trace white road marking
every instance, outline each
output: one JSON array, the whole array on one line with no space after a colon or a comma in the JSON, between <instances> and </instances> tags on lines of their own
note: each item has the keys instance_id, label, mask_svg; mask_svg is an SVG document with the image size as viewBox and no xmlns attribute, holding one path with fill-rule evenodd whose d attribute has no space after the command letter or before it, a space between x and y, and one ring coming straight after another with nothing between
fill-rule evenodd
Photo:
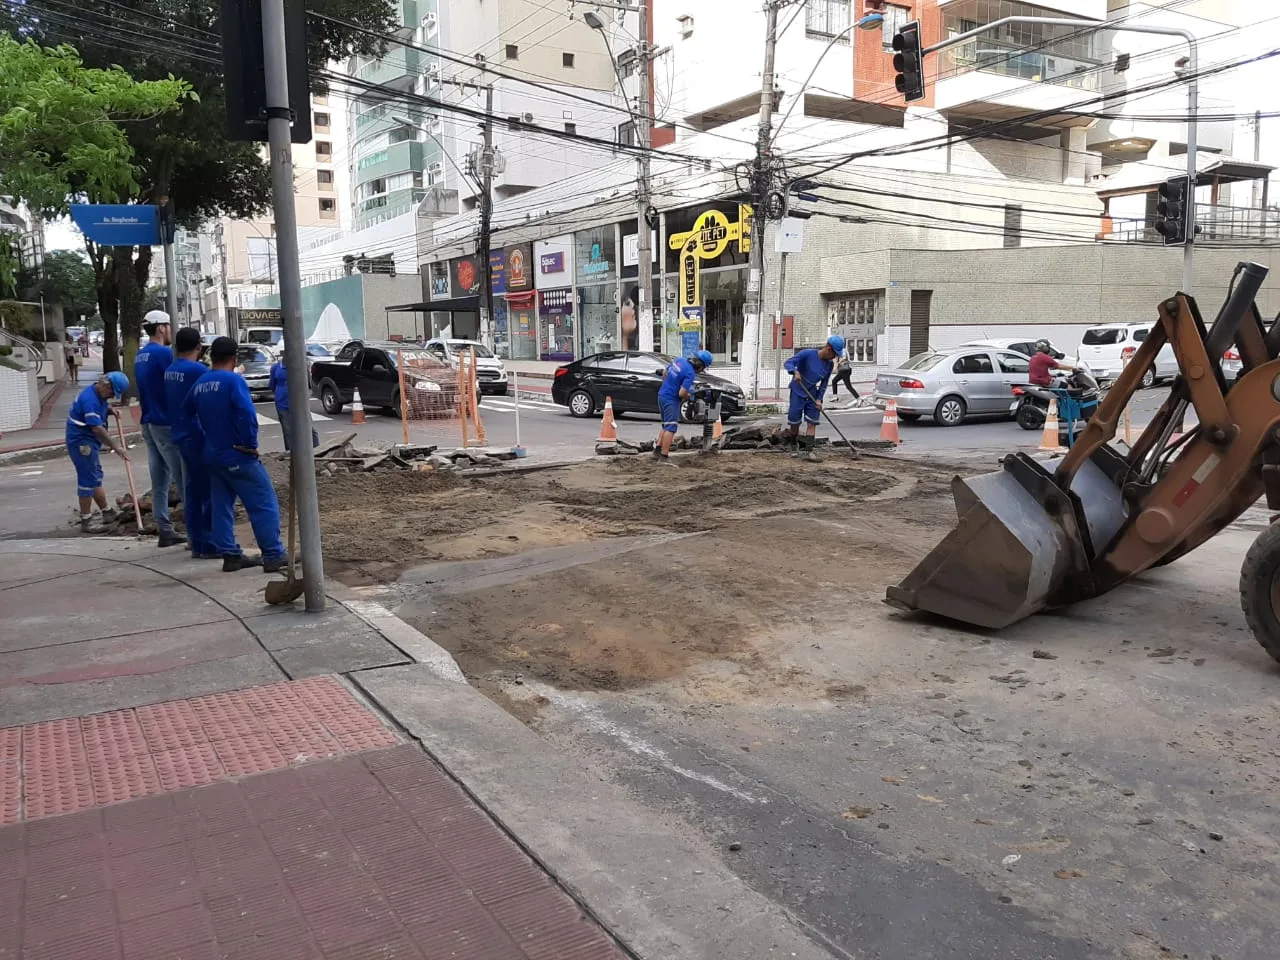
<instances>
[{"instance_id":1,"label":"white road marking","mask_svg":"<svg viewBox=\"0 0 1280 960\"><path fill-rule=\"evenodd\" d=\"M258 412L257 415L257 421L259 425L267 425L278 424L277 420ZM326 421L333 419L325 415L313 412L311 414L311 418L313 422Z\"/></svg>"},{"instance_id":2,"label":"white road marking","mask_svg":"<svg viewBox=\"0 0 1280 960\"><path fill-rule=\"evenodd\" d=\"M20 473L20 477L27 477L40 476L44 472L41 468L36 470L31 470Z\"/></svg>"}]
</instances>

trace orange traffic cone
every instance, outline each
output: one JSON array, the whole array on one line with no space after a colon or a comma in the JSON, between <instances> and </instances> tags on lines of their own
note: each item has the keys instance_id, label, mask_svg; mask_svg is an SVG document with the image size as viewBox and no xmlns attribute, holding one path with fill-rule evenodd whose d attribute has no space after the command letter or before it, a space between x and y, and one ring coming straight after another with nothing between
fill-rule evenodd
<instances>
[{"instance_id":1,"label":"orange traffic cone","mask_svg":"<svg viewBox=\"0 0 1280 960\"><path fill-rule=\"evenodd\" d=\"M713 443L720 441L723 435L723 426L721 418L717 416L714 421L713 425L712 438Z\"/></svg>"},{"instance_id":2,"label":"orange traffic cone","mask_svg":"<svg viewBox=\"0 0 1280 960\"><path fill-rule=\"evenodd\" d=\"M364 410L358 388L355 388L351 409L352 414L351 419L351 423L357 425L366 423L366 419Z\"/></svg>"},{"instance_id":3,"label":"orange traffic cone","mask_svg":"<svg viewBox=\"0 0 1280 960\"><path fill-rule=\"evenodd\" d=\"M885 409L880 432L880 440L900 444L901 442L895 399L889 398Z\"/></svg>"},{"instance_id":4,"label":"orange traffic cone","mask_svg":"<svg viewBox=\"0 0 1280 960\"><path fill-rule=\"evenodd\" d=\"M1061 446L1060 437L1060 429L1056 397L1050 399L1039 450L1058 453L1065 452L1065 448Z\"/></svg>"},{"instance_id":5,"label":"orange traffic cone","mask_svg":"<svg viewBox=\"0 0 1280 960\"><path fill-rule=\"evenodd\" d=\"M618 439L615 420L612 405L611 397L607 396L602 420L601 433L596 443L616 443Z\"/></svg>"}]
</instances>

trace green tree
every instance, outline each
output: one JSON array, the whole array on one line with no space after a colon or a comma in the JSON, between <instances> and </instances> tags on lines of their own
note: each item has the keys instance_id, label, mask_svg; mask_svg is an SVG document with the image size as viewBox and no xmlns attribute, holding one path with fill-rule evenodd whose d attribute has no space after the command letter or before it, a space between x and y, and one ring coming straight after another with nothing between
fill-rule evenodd
<instances>
[{"instance_id":1,"label":"green tree","mask_svg":"<svg viewBox=\"0 0 1280 960\"><path fill-rule=\"evenodd\" d=\"M42 298L49 303L62 305L65 315L76 317L81 314L92 316L96 311L97 294L95 272L85 255L75 251L60 250L47 253L38 271L32 272L24 271L23 283L24 299L33 301Z\"/></svg>"},{"instance_id":2,"label":"green tree","mask_svg":"<svg viewBox=\"0 0 1280 960\"><path fill-rule=\"evenodd\" d=\"M219 39L221 0L119 0L82 17L49 17L45 22L28 8L0 5L10 19L10 31L72 41L90 66L119 64L132 76L142 80L177 75L190 83L197 96L185 101L180 112L166 114L149 123L130 125L126 130L138 169L137 187L126 200L160 205L172 200L179 224L192 229L213 216L252 217L266 211L271 199L269 168L261 144L228 141ZM364 31L389 34L400 28L399 3L392 0L308 0L307 9L358 25L360 31L314 17L308 20L308 58L314 74L327 64L357 55L374 56L386 50L381 39ZM137 344L152 254L151 247L100 249L89 243L88 249L97 277L99 307L109 337L118 319L124 340L127 373Z\"/></svg>"}]
</instances>

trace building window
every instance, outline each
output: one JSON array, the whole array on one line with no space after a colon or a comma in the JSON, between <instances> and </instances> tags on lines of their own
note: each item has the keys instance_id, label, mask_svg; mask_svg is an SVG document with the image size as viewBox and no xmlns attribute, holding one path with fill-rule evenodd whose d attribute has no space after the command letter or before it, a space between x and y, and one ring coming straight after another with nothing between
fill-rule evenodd
<instances>
[{"instance_id":1,"label":"building window","mask_svg":"<svg viewBox=\"0 0 1280 960\"><path fill-rule=\"evenodd\" d=\"M336 217L336 200L332 198L319 198L319 212L321 217L329 219Z\"/></svg>"},{"instance_id":2,"label":"building window","mask_svg":"<svg viewBox=\"0 0 1280 960\"><path fill-rule=\"evenodd\" d=\"M505 44L505 59L510 60L519 60L519 49L517 44Z\"/></svg>"},{"instance_id":3,"label":"building window","mask_svg":"<svg viewBox=\"0 0 1280 960\"><path fill-rule=\"evenodd\" d=\"M909 8L892 4L886 4L882 10L883 16L882 34L883 48L891 51L893 38L911 19L911 12Z\"/></svg>"},{"instance_id":4,"label":"building window","mask_svg":"<svg viewBox=\"0 0 1280 960\"><path fill-rule=\"evenodd\" d=\"M575 67L575 54L570 52L564 52L562 55L562 66L567 69L571 69Z\"/></svg>"},{"instance_id":5,"label":"building window","mask_svg":"<svg viewBox=\"0 0 1280 960\"><path fill-rule=\"evenodd\" d=\"M334 178L332 170L319 169L316 171L317 183L321 190L330 191L333 189Z\"/></svg>"},{"instance_id":6,"label":"building window","mask_svg":"<svg viewBox=\"0 0 1280 960\"><path fill-rule=\"evenodd\" d=\"M313 123L316 128L327 129L330 124L330 115L326 112L315 112L314 114Z\"/></svg>"},{"instance_id":7,"label":"building window","mask_svg":"<svg viewBox=\"0 0 1280 960\"><path fill-rule=\"evenodd\" d=\"M1038 22L1013 23L942 51L938 60L939 77L945 78L972 70L981 70L1025 81L1055 83L1082 90L1098 90L1100 42L1098 31ZM951 36L974 29L1012 14L1035 18L1061 16L1050 7L1008 0L954 0L942 7L942 36Z\"/></svg>"},{"instance_id":8,"label":"building window","mask_svg":"<svg viewBox=\"0 0 1280 960\"><path fill-rule=\"evenodd\" d=\"M521 127L521 118L518 116L507 116L507 125L509 130L519 130Z\"/></svg>"},{"instance_id":9,"label":"building window","mask_svg":"<svg viewBox=\"0 0 1280 960\"><path fill-rule=\"evenodd\" d=\"M1022 238L1021 234L1022 224L1022 206L1015 204L1005 204L1004 209L1003 240L1003 246L1007 248L1020 247Z\"/></svg>"},{"instance_id":10,"label":"building window","mask_svg":"<svg viewBox=\"0 0 1280 960\"><path fill-rule=\"evenodd\" d=\"M876 291L841 295L827 299L828 329L845 337L850 361L857 363L876 363L877 337L884 332L883 311L880 306L882 295Z\"/></svg>"},{"instance_id":11,"label":"building window","mask_svg":"<svg viewBox=\"0 0 1280 960\"><path fill-rule=\"evenodd\" d=\"M315 143L315 151L317 160L327 162L331 161L332 155L332 146L330 142L317 140Z\"/></svg>"},{"instance_id":12,"label":"building window","mask_svg":"<svg viewBox=\"0 0 1280 960\"><path fill-rule=\"evenodd\" d=\"M841 36L843 42L848 42L847 30L850 24L850 0L806 0L805 17L806 35L811 37L826 38Z\"/></svg>"},{"instance_id":13,"label":"building window","mask_svg":"<svg viewBox=\"0 0 1280 960\"><path fill-rule=\"evenodd\" d=\"M629 121L617 126L615 133L615 142L621 146L633 146L637 145L636 129L633 121Z\"/></svg>"},{"instance_id":14,"label":"building window","mask_svg":"<svg viewBox=\"0 0 1280 960\"><path fill-rule=\"evenodd\" d=\"M576 135L577 131L576 123L570 122L564 122L564 133Z\"/></svg>"}]
</instances>

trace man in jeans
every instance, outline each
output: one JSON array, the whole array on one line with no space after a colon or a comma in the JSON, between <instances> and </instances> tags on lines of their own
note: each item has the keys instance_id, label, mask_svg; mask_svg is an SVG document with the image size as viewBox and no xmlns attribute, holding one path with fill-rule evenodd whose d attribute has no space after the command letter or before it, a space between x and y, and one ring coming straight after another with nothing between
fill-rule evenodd
<instances>
[{"instance_id":1,"label":"man in jeans","mask_svg":"<svg viewBox=\"0 0 1280 960\"><path fill-rule=\"evenodd\" d=\"M269 384L271 388L281 429L285 452L291 451L291 425L286 366L287 349L282 351L279 359L272 365L269 375ZM312 428L313 448L318 446L318 433Z\"/></svg>"},{"instance_id":2,"label":"man in jeans","mask_svg":"<svg viewBox=\"0 0 1280 960\"><path fill-rule=\"evenodd\" d=\"M176 482L180 497L185 487L185 472L180 450L172 437L168 415L164 380L166 371L173 361L170 317L165 311L153 310L144 315L143 327L149 338L148 344L139 351L135 359L135 378L141 409L141 429L148 451L151 486L152 512L159 531L159 546L163 548L187 542L185 538L177 534L170 519L169 496L171 482Z\"/></svg>"}]
</instances>

